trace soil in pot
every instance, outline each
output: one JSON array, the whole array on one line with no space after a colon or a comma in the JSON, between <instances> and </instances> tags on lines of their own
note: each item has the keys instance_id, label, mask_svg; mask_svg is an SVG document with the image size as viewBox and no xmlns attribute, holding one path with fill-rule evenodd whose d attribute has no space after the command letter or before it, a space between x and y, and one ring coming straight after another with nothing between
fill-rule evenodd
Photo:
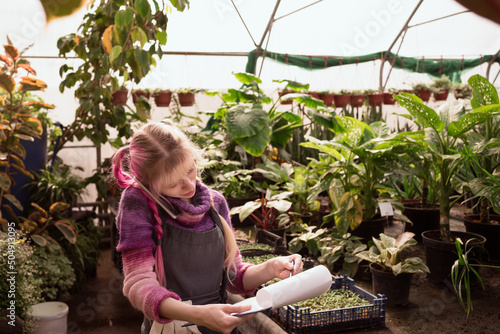
<instances>
[{"instance_id":1,"label":"soil in pot","mask_svg":"<svg viewBox=\"0 0 500 334\"><path fill-rule=\"evenodd\" d=\"M444 282L449 279L451 268L457 257L455 242L450 242L442 241L441 239L439 230L430 230L422 233L422 237L425 248L425 261L430 270L429 279L434 282ZM460 238L464 244L471 238L475 238L479 240L478 244L484 245L486 241L485 237L475 233L465 232L453 231L451 232L453 239ZM478 260L484 257L483 251L478 251L471 256ZM468 260L473 261L473 259Z\"/></svg>"},{"instance_id":2,"label":"soil in pot","mask_svg":"<svg viewBox=\"0 0 500 334\"><path fill-rule=\"evenodd\" d=\"M387 300L386 302L387 306L404 306L409 304L409 298L411 283L412 273L402 273L396 276L391 272L379 270L376 265L372 263L370 266L370 271L372 275L372 284L373 294L382 294L386 296Z\"/></svg>"},{"instance_id":3,"label":"soil in pot","mask_svg":"<svg viewBox=\"0 0 500 334\"><path fill-rule=\"evenodd\" d=\"M489 260L495 262L500 262L500 243L497 241L500 240L500 215L490 215L490 223L479 223L479 214L472 214L464 218L464 223L467 232L477 233L487 238L485 245L486 250L488 254L487 255Z\"/></svg>"},{"instance_id":4,"label":"soil in pot","mask_svg":"<svg viewBox=\"0 0 500 334\"><path fill-rule=\"evenodd\" d=\"M440 213L439 208L432 208L430 207L426 208L422 208L420 203L404 203L404 210L403 214L408 217L413 224L405 223L405 231L413 232L415 235L414 239L419 242L422 242L422 238L421 234L425 231L439 229L440 219Z\"/></svg>"}]
</instances>

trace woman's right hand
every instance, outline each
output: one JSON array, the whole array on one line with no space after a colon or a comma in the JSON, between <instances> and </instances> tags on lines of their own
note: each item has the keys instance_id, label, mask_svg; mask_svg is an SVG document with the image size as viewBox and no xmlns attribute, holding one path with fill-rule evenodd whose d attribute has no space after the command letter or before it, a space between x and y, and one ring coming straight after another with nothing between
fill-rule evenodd
<instances>
[{"instance_id":1,"label":"woman's right hand","mask_svg":"<svg viewBox=\"0 0 500 334\"><path fill-rule=\"evenodd\" d=\"M238 314L250 310L252 306L246 305L236 305L238 306L227 304L210 304L206 305L195 306L199 312L195 312L197 320L192 321L197 325L206 327L224 334L228 334L242 323L252 318L255 314L251 314L243 316L234 316L231 314Z\"/></svg>"}]
</instances>

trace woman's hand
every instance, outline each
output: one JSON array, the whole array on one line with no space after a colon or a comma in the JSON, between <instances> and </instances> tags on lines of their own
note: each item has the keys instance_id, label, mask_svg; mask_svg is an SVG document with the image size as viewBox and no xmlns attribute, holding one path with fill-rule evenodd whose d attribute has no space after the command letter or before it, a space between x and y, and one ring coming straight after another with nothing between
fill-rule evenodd
<instances>
[{"instance_id":1,"label":"woman's hand","mask_svg":"<svg viewBox=\"0 0 500 334\"><path fill-rule=\"evenodd\" d=\"M252 318L255 314L251 314L243 316L237 316L230 315L244 312L250 310L252 306L246 305L237 306L228 304L208 304L210 305L195 306L200 309L197 315L198 320L195 321L196 325L203 326L222 333L227 334L231 333L231 331L242 323Z\"/></svg>"},{"instance_id":2,"label":"woman's hand","mask_svg":"<svg viewBox=\"0 0 500 334\"><path fill-rule=\"evenodd\" d=\"M301 255L297 254L291 254L293 255L278 257L267 261L268 269L271 275L278 278L283 279L302 272L303 268L303 264Z\"/></svg>"}]
</instances>

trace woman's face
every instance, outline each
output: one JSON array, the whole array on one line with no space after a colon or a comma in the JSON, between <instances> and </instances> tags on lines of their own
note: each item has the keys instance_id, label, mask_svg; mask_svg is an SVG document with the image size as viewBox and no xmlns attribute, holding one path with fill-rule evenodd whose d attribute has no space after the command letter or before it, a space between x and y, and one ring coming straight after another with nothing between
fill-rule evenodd
<instances>
[{"instance_id":1,"label":"woman's face","mask_svg":"<svg viewBox=\"0 0 500 334\"><path fill-rule=\"evenodd\" d=\"M194 196L196 188L196 184L197 172L195 161L191 160L179 169L184 172L181 172L176 176L168 183L164 185L161 189L162 194L171 197L175 197L185 201L190 202L190 199Z\"/></svg>"}]
</instances>

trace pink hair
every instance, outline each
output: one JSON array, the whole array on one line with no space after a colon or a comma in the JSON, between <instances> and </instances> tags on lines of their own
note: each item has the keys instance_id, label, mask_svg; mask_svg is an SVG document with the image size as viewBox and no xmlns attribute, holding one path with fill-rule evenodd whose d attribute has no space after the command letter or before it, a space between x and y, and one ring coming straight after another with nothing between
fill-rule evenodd
<instances>
[{"instance_id":1,"label":"pink hair","mask_svg":"<svg viewBox=\"0 0 500 334\"><path fill-rule=\"evenodd\" d=\"M143 126L135 133L129 146L120 148L113 157L113 173L119 186L125 188L131 186L138 187L148 199L149 206L153 212L155 220L154 229L158 242L163 235L162 222L157 206L153 198L138 185L136 179L149 189L154 196L159 196L161 185L166 183L178 173L185 172L178 169L190 158L197 159L201 157L199 150L190 142L186 135L179 130L169 121L163 121L162 123L152 122ZM161 248L158 243L155 252L155 271L161 284L166 287Z\"/></svg>"}]
</instances>

